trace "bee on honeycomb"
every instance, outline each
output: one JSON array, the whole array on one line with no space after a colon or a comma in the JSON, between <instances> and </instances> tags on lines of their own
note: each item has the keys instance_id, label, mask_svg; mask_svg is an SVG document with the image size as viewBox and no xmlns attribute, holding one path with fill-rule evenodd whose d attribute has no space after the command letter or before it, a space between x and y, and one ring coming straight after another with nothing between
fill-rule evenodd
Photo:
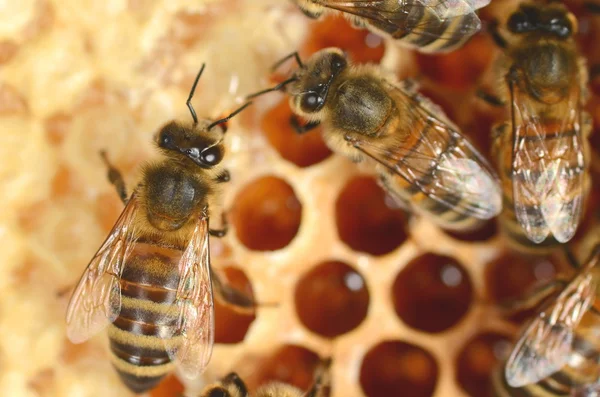
<instances>
[{"instance_id":1,"label":"bee on honeycomb","mask_svg":"<svg viewBox=\"0 0 600 397\"><path fill-rule=\"evenodd\" d=\"M110 147L111 160L122 172L128 185L139 179L139 166L155 156L151 138L168 120L189 117L184 106L200 62L210 65L197 88L196 111L217 119L221 110L237 108L239 98L269 85L269 66L295 49L303 59L323 48L339 47L357 64L375 63L399 79L418 78L421 93L432 99L489 160L492 125L504 116L475 95L500 52L484 29L451 53L426 54L393 43L391 38L355 27L344 17L332 14L311 21L291 2L283 0L175 0L167 2L140 0L93 1L89 0L30 0L10 3L0 14L0 140L3 208L0 218L4 259L1 266L0 391L9 396L132 396L112 369L104 334L78 346L66 341L64 316L70 290L121 212L122 204L107 181L98 150ZM227 283L259 302L276 302L247 315L215 302L215 348L209 366L199 381L189 382L173 373L147 395L154 397L200 394L204 387L235 370L252 392L274 379L308 391L321 357L331 357L331 397L377 396L454 397L491 395L490 373L504 358L524 316L505 317L496 310L497 303L522 296L530 286L570 270L561 252L533 256L510 250L492 220L473 232L444 231L428 219L404 212L380 187L373 169L330 152L319 129L298 136L289 123L292 112L284 95L273 94L232 120L225 138L231 180L223 198L231 229L223 240L211 240L212 264ZM583 259L597 237L599 165L591 164L592 180L586 212L572 243L578 258ZM600 59L597 46L600 18L589 13L581 0L564 1L580 20L579 44L590 66ZM514 8L517 0L495 0L477 12L483 26ZM600 119L598 80L591 77L587 108L598 130ZM597 131L590 132L592 154L600 151Z\"/></svg>"}]
</instances>

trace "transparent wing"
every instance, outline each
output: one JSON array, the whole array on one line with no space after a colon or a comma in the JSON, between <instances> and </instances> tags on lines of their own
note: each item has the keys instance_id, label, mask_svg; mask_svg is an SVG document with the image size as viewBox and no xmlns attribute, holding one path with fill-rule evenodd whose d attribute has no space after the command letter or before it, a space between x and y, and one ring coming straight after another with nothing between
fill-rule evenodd
<instances>
[{"instance_id":1,"label":"transparent wing","mask_svg":"<svg viewBox=\"0 0 600 397\"><path fill-rule=\"evenodd\" d=\"M513 90L512 110L515 122L513 129L513 152L512 169L513 195L516 217L531 241L541 243L550 233L561 243L569 241L575 233L580 219L583 203L584 177L585 165L580 120L581 115L580 92L577 88L572 89L567 104L548 105L544 111L552 117L540 115L533 107L531 100L514 83Z\"/></svg>"},{"instance_id":2,"label":"transparent wing","mask_svg":"<svg viewBox=\"0 0 600 397\"><path fill-rule=\"evenodd\" d=\"M573 331L585 313L593 303L595 296L595 283L590 272L584 272L575 277L557 298L544 310L539 313L521 335L506 364L505 373L507 383L512 387L520 387L537 382L557 372L568 362L572 349Z\"/></svg>"},{"instance_id":3,"label":"transparent wing","mask_svg":"<svg viewBox=\"0 0 600 397\"><path fill-rule=\"evenodd\" d=\"M133 226L133 222L138 206L135 193L130 199L109 235L86 268L69 302L66 319L67 327L67 337L74 343L82 343L114 321L120 312L121 308L121 297L120 278L124 264L135 243Z\"/></svg>"},{"instance_id":4,"label":"transparent wing","mask_svg":"<svg viewBox=\"0 0 600 397\"><path fill-rule=\"evenodd\" d=\"M179 263L179 271L180 277L175 304L178 314L178 319L174 327L169 328L173 332L164 339L177 338L181 343L164 344L169 355L183 375L190 379L196 378L204 371L211 357L214 340L214 313L210 266L208 222L204 216L198 223Z\"/></svg>"},{"instance_id":5,"label":"transparent wing","mask_svg":"<svg viewBox=\"0 0 600 397\"><path fill-rule=\"evenodd\" d=\"M392 27L420 36L444 40L456 40L452 35L444 37L445 30L439 30L440 26L455 17L468 16L457 31L464 35L471 35L480 30L481 24L475 10L489 4L490 0L398 0L395 8L390 8L390 2L383 0L325 0L318 3L326 7L372 21L374 25L384 27L387 32Z\"/></svg>"},{"instance_id":6,"label":"transparent wing","mask_svg":"<svg viewBox=\"0 0 600 397\"><path fill-rule=\"evenodd\" d=\"M412 130L419 136L409 138L416 143L411 147L405 147L405 143L399 141L391 148L354 137L346 138L352 145L385 167L392 173L401 177L411 186L417 188L428 197L456 212L481 219L489 219L497 215L501 210L502 202L500 186L494 173L488 163L469 141L449 122L436 115L442 113L427 100L417 95L409 94L399 87L391 86L391 94L411 112L419 127Z\"/></svg>"}]
</instances>

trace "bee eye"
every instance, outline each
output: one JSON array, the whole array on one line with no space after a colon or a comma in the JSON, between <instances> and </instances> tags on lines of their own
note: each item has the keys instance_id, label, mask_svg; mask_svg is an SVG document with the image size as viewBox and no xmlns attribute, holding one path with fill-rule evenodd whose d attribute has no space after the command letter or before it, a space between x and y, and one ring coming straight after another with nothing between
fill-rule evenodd
<instances>
[{"instance_id":1,"label":"bee eye","mask_svg":"<svg viewBox=\"0 0 600 397\"><path fill-rule=\"evenodd\" d=\"M209 166L213 166L219 163L222 159L222 154L219 146L213 146L208 148L207 148L200 153L200 161L205 164Z\"/></svg>"},{"instance_id":2,"label":"bee eye","mask_svg":"<svg viewBox=\"0 0 600 397\"><path fill-rule=\"evenodd\" d=\"M556 35L561 38L565 38L571 35L572 30L571 23L568 19L564 18L555 18L550 21L549 30Z\"/></svg>"},{"instance_id":3,"label":"bee eye","mask_svg":"<svg viewBox=\"0 0 600 397\"><path fill-rule=\"evenodd\" d=\"M162 133L159 140L159 146L163 148L171 148L172 146L172 137L168 134L166 133Z\"/></svg>"},{"instance_id":4,"label":"bee eye","mask_svg":"<svg viewBox=\"0 0 600 397\"><path fill-rule=\"evenodd\" d=\"M532 22L527 14L523 12L517 12L510 17L507 24L509 30L515 33L521 33L529 31L533 29L533 25Z\"/></svg>"},{"instance_id":5,"label":"bee eye","mask_svg":"<svg viewBox=\"0 0 600 397\"><path fill-rule=\"evenodd\" d=\"M347 61L342 57L336 54L333 59L332 64L332 71L338 73L336 72L340 72L347 64Z\"/></svg>"},{"instance_id":6,"label":"bee eye","mask_svg":"<svg viewBox=\"0 0 600 397\"><path fill-rule=\"evenodd\" d=\"M318 94L311 92L303 95L301 102L301 106L302 110L309 113L314 112L320 108L323 104L323 100Z\"/></svg>"}]
</instances>

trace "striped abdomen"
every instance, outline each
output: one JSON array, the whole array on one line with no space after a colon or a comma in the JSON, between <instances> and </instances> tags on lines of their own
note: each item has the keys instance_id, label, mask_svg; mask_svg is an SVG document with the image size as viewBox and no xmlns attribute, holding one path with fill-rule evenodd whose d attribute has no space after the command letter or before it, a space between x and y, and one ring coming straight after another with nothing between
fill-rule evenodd
<instances>
[{"instance_id":1,"label":"striped abdomen","mask_svg":"<svg viewBox=\"0 0 600 397\"><path fill-rule=\"evenodd\" d=\"M545 397L574 396L574 392L591 385L597 381L600 374L600 341L597 336L600 329L600 315L594 308L587 312L574 333L573 348L569 363L559 371L551 376L537 383L518 388L513 388L507 384L504 373L504 367L500 366L492 376L492 381L494 396L499 397Z\"/></svg>"},{"instance_id":2,"label":"striped abdomen","mask_svg":"<svg viewBox=\"0 0 600 397\"><path fill-rule=\"evenodd\" d=\"M164 346L175 346L178 339L171 337L177 313L174 304L179 279L178 262L183 252L146 243L137 242L124 267L121 279L122 299L121 311L114 323L110 325L108 332L112 354L112 361L123 382L134 392L140 393L153 388L168 373L174 368Z\"/></svg>"},{"instance_id":3,"label":"striped abdomen","mask_svg":"<svg viewBox=\"0 0 600 397\"><path fill-rule=\"evenodd\" d=\"M566 205L587 196L589 188L589 177L585 168L581 166L581 154L587 158L587 143L585 139L580 140L583 147L579 148L573 141L577 139L575 127L565 128L562 120L541 119L540 125L544 132L543 139L535 128L529 128L520 136L523 142L521 151L527 150L527 154L521 154L520 158L528 159L527 163L521 161L519 166L527 172L518 172L512 168L514 155L513 143L507 139L499 145L498 158L503 194L503 212L500 218L500 227L511 243L522 250L542 252L550 250L561 244L550 232L542 243L536 243L529 239L515 212L514 189L513 183L519 181L523 184L527 183L525 178L535 181L539 181L536 190L542 190L551 186L564 185L565 196L561 197L556 194L548 195L545 199L541 199L545 195L523 195L521 200L528 200L523 203L528 213L541 213L544 206L552 208L558 206ZM579 224L580 219L572 219L564 222ZM550 228L545 222L538 228ZM544 153L539 156L538 152L543 148ZM583 172L583 184L579 181ZM544 180L550 181L544 184ZM556 199L556 203L551 202Z\"/></svg>"},{"instance_id":4,"label":"striped abdomen","mask_svg":"<svg viewBox=\"0 0 600 397\"><path fill-rule=\"evenodd\" d=\"M389 9L373 12L375 18L363 21L373 27L388 34L406 45L419 48L423 52L444 52L451 51L463 45L480 27L480 22L478 16L473 12L444 19L440 19L434 12L415 0L407 0L401 5L396 2L387 2L381 6ZM390 12L395 13L397 19L390 19L388 16Z\"/></svg>"},{"instance_id":5,"label":"striped abdomen","mask_svg":"<svg viewBox=\"0 0 600 397\"><path fill-rule=\"evenodd\" d=\"M381 167L382 184L393 196L418 212L422 212L430 216L436 223L445 228L457 230L468 230L477 228L483 224L483 220L455 210L456 206L464 199L460 194L460 189L452 192L435 187L436 181L435 173L440 165L440 160L446 155L457 150L464 150L462 137L454 133L444 134L445 141L440 141L440 136L432 131L435 127L424 119L415 119L412 124L412 132L406 135L401 152L396 154L398 168L410 169L418 183L414 183ZM442 200L435 199L424 193L423 190L433 193ZM429 158L424 162L424 156Z\"/></svg>"}]
</instances>

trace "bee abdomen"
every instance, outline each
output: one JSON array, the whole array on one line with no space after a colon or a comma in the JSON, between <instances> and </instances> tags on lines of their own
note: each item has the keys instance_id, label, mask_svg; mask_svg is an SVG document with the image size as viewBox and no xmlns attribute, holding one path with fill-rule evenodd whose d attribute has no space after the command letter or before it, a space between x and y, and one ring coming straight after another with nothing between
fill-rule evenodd
<instances>
[{"instance_id":1,"label":"bee abdomen","mask_svg":"<svg viewBox=\"0 0 600 397\"><path fill-rule=\"evenodd\" d=\"M178 311L175 304L177 287L179 281L178 262L182 252L139 243L125 266L121 279L121 312L109 329L109 337L113 363L123 382L134 392L141 393L152 388L168 373L174 368L167 350L174 350L179 342L174 328L178 321Z\"/></svg>"}]
</instances>

